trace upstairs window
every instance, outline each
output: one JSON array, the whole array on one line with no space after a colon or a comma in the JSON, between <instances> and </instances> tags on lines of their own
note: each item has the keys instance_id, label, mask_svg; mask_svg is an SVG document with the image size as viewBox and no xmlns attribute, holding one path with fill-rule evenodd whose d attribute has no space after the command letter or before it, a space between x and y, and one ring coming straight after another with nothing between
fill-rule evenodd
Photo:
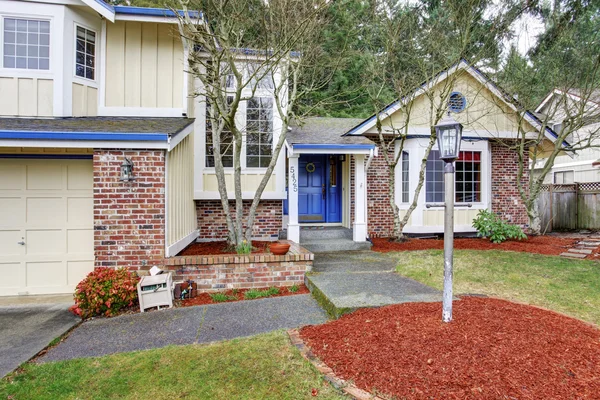
<instances>
[{"instance_id":1,"label":"upstairs window","mask_svg":"<svg viewBox=\"0 0 600 400\"><path fill-rule=\"evenodd\" d=\"M272 157L273 131L273 98L266 98L255 97L248 100L246 112L246 167L259 167L264 168L268 167Z\"/></svg>"},{"instance_id":2,"label":"upstairs window","mask_svg":"<svg viewBox=\"0 0 600 400\"><path fill-rule=\"evenodd\" d=\"M76 59L75 72L77 76L92 80L95 80L95 56L96 34L95 32L79 26L77 26L76 49Z\"/></svg>"},{"instance_id":3,"label":"upstairs window","mask_svg":"<svg viewBox=\"0 0 600 400\"><path fill-rule=\"evenodd\" d=\"M3 68L10 68L36 70L49 70L50 62L50 21L9 18L4 18L3 39Z\"/></svg>"}]
</instances>

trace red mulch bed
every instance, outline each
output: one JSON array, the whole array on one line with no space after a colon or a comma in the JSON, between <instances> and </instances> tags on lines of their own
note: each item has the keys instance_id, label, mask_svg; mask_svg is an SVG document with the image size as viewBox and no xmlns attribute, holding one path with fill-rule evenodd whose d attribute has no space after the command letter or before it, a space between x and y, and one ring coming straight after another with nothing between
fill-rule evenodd
<instances>
[{"instance_id":1,"label":"red mulch bed","mask_svg":"<svg viewBox=\"0 0 600 400\"><path fill-rule=\"evenodd\" d=\"M353 381L358 387L373 393L382 393L404 399L600 399L600 330L585 323L550 311L497 299L466 297L454 303L453 322L447 324L441 323L441 303L408 303L375 309L363 309L323 325L306 327L301 330L301 336L316 355L344 379Z\"/></svg>"},{"instance_id":2,"label":"red mulch bed","mask_svg":"<svg viewBox=\"0 0 600 400\"><path fill-rule=\"evenodd\" d=\"M177 255L180 256L212 255L221 254L237 254L234 249L229 248L226 241L217 241L215 242L209 242L193 243ZM269 251L269 244L274 242L264 241L252 241L253 249L252 253L265 253Z\"/></svg>"},{"instance_id":3,"label":"red mulch bed","mask_svg":"<svg viewBox=\"0 0 600 400\"><path fill-rule=\"evenodd\" d=\"M180 305L184 307L211 304L220 304L213 301L208 293L200 293L197 297L190 299L185 299L181 301ZM310 293L308 288L304 285L298 285L298 291L294 292L290 292L288 287L279 287L280 292L276 295L268 296L271 297L278 297L294 295L305 294ZM237 300L231 300L226 302L232 302L246 300L244 297L244 293L250 289L239 289L234 295L233 290L228 290L221 293L231 296L235 296ZM261 288L257 290L263 290L268 288Z\"/></svg>"},{"instance_id":4,"label":"red mulch bed","mask_svg":"<svg viewBox=\"0 0 600 400\"><path fill-rule=\"evenodd\" d=\"M531 236L526 240L521 241L511 240L496 244L487 239L479 238L455 238L454 243L454 249L486 250L499 250L534 253L549 255L558 255L567 251L567 249L576 243L580 239L563 238L548 236ZM391 242L386 238L374 238L372 250L380 252L425 250L432 249L443 249L443 239L410 239L404 243Z\"/></svg>"}]
</instances>

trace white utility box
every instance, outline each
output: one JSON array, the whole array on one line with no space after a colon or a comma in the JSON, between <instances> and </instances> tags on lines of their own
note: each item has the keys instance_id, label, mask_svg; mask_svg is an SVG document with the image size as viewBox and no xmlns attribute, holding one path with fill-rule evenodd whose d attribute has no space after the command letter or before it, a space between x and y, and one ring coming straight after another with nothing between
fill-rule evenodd
<instances>
[{"instance_id":1,"label":"white utility box","mask_svg":"<svg viewBox=\"0 0 600 400\"><path fill-rule=\"evenodd\" d=\"M167 306L171 309L173 305L172 292L172 272L151 276L143 276L137 285L138 295L141 312L144 312L147 308Z\"/></svg>"}]
</instances>

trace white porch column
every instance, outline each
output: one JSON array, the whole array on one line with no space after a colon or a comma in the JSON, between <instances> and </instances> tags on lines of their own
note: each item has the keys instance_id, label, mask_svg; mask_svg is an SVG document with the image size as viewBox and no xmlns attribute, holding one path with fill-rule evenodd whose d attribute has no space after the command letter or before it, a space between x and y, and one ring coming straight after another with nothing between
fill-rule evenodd
<instances>
[{"instance_id":1,"label":"white porch column","mask_svg":"<svg viewBox=\"0 0 600 400\"><path fill-rule=\"evenodd\" d=\"M366 228L366 182L365 159L365 155L355 155L355 194L354 198L355 202L355 218L353 228L353 240L356 242L365 242L367 237Z\"/></svg>"},{"instance_id":2,"label":"white porch column","mask_svg":"<svg viewBox=\"0 0 600 400\"><path fill-rule=\"evenodd\" d=\"M298 221L298 167L299 155L295 154L289 156L288 165L288 216L289 220L287 230L287 239L299 243L300 241L300 227Z\"/></svg>"}]
</instances>

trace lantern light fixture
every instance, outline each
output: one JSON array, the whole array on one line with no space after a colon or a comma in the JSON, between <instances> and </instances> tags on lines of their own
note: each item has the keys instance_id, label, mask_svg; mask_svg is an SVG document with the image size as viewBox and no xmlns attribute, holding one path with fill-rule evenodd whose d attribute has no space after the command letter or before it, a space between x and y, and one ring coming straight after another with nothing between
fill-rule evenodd
<instances>
[{"instance_id":1,"label":"lantern light fixture","mask_svg":"<svg viewBox=\"0 0 600 400\"><path fill-rule=\"evenodd\" d=\"M135 180L135 177L133 171L134 169L134 165L130 158L125 157L120 167L120 181L125 182L130 182Z\"/></svg>"},{"instance_id":2,"label":"lantern light fixture","mask_svg":"<svg viewBox=\"0 0 600 400\"><path fill-rule=\"evenodd\" d=\"M448 115L439 122L435 127L440 155L441 159L448 163L456 160L459 156L462 133L463 126L449 115Z\"/></svg>"}]
</instances>

